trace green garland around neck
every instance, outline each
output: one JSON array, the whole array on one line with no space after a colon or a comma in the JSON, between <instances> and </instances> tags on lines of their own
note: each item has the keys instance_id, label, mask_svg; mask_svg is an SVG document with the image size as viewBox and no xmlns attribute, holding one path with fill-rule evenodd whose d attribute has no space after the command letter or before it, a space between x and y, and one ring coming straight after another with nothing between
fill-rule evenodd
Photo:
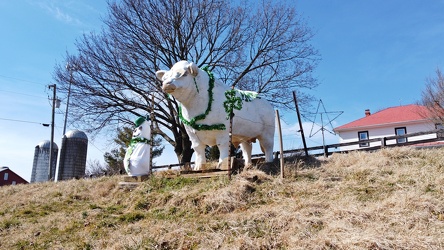
<instances>
[{"instance_id":1,"label":"green garland around neck","mask_svg":"<svg viewBox=\"0 0 444 250\"><path fill-rule=\"evenodd\" d=\"M152 142L149 139L141 137L133 137L130 141L130 145L128 146L132 146L138 143L144 143L149 144Z\"/></svg>"},{"instance_id":2,"label":"green garland around neck","mask_svg":"<svg viewBox=\"0 0 444 250\"><path fill-rule=\"evenodd\" d=\"M129 174L130 174L130 170L129 166L130 164L129 162L132 154L137 143L140 143L151 144L151 140L141 137L132 137L132 139L131 139L127 149L126 152L124 159L124 163L125 171Z\"/></svg>"},{"instance_id":3,"label":"green garland around neck","mask_svg":"<svg viewBox=\"0 0 444 250\"><path fill-rule=\"evenodd\" d=\"M215 125L198 124L196 123L197 121L205 119L211 110L212 102L214 101L213 94L213 90L215 82L213 74L208 70L208 66L206 66L201 69L205 71L206 71L209 77L209 85L208 92L209 98L207 107L205 113L198 115L190 120L186 120L183 116L182 113L182 107L183 106L179 105L179 111L178 109L180 119L184 124L193 128L194 129L199 131L204 130L224 130L226 129L224 124L213 124ZM196 82L195 83L196 87L198 92L199 92Z\"/></svg>"}]
</instances>

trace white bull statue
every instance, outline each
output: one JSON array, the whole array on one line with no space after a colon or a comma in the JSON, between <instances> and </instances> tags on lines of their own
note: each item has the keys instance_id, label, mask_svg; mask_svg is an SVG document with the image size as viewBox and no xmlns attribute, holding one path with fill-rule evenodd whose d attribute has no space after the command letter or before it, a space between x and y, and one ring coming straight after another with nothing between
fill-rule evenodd
<instances>
[{"instance_id":1,"label":"white bull statue","mask_svg":"<svg viewBox=\"0 0 444 250\"><path fill-rule=\"evenodd\" d=\"M268 163L273 161L273 151L275 124L274 107L264 99L257 97L257 93L248 91L233 90L213 77L211 72L199 68L193 62L179 61L169 71L163 70L156 71L156 77L163 82L162 89L180 102L179 117L184 124L196 154L195 163L195 169L199 170L206 161L205 152L206 145L211 146L217 145L220 152L219 165L229 154L229 119L230 109L234 114L232 128L232 143L236 148L240 143L246 166L251 163L252 143L258 139L262 150L265 154L265 159Z\"/></svg>"}]
</instances>

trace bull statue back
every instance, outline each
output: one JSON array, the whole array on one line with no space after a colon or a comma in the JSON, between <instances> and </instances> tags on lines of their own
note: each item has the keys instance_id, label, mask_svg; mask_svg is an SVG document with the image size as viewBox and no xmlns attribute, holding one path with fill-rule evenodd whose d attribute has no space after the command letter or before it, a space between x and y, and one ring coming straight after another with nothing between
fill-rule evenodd
<instances>
[{"instance_id":1,"label":"bull statue back","mask_svg":"<svg viewBox=\"0 0 444 250\"><path fill-rule=\"evenodd\" d=\"M275 124L274 108L269 102L257 96L257 92L233 90L226 85L215 79L212 73L205 69L198 68L195 63L186 61L179 61L169 70L160 70L156 72L156 77L162 81L162 89L180 102L179 117L184 124L196 154L195 161L195 169L199 170L206 161L205 154L205 146L217 146L220 152L219 165L229 154L229 112L231 107L234 114L232 126L232 142L235 147L241 146L243 157L246 165L251 164L252 143L258 140L262 151L265 155L266 162L273 162L273 151Z\"/></svg>"}]
</instances>

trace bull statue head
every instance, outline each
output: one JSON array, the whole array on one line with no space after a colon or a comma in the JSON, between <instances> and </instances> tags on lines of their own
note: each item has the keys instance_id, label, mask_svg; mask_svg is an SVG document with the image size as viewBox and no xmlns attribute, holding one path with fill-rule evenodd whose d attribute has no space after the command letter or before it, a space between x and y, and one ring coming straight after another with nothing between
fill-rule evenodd
<instances>
[{"instance_id":1,"label":"bull statue head","mask_svg":"<svg viewBox=\"0 0 444 250\"><path fill-rule=\"evenodd\" d=\"M176 89L180 88L181 86L177 84L177 80L188 75L192 75L194 77L198 75L198 68L196 64L192 62L184 61L180 61L173 65L173 67L168 71L164 70L160 70L156 72L156 77L162 81L162 89L167 93L171 94L176 91Z\"/></svg>"}]
</instances>

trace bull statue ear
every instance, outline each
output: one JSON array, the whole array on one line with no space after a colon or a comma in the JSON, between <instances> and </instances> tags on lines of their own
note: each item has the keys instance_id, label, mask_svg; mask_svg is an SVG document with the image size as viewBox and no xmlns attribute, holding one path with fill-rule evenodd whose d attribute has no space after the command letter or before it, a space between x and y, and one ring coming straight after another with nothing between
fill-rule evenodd
<instances>
[{"instance_id":1,"label":"bull statue ear","mask_svg":"<svg viewBox=\"0 0 444 250\"><path fill-rule=\"evenodd\" d=\"M196 64L192 62L191 61L188 65L188 71L189 71L191 75L196 76L198 75L198 68Z\"/></svg>"},{"instance_id":2,"label":"bull statue ear","mask_svg":"<svg viewBox=\"0 0 444 250\"><path fill-rule=\"evenodd\" d=\"M160 80L162 80L163 77L166 72L165 70L160 70L156 72L156 77Z\"/></svg>"}]
</instances>

